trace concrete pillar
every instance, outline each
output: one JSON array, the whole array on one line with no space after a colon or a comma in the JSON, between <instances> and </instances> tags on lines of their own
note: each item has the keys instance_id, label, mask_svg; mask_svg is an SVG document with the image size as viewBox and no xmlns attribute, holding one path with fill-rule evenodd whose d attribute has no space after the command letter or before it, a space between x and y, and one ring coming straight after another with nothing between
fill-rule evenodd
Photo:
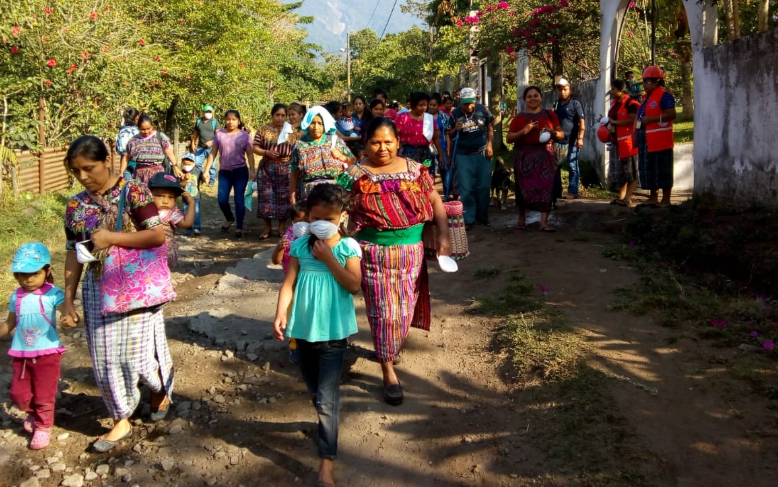
<instances>
[{"instance_id":1,"label":"concrete pillar","mask_svg":"<svg viewBox=\"0 0 778 487\"><path fill-rule=\"evenodd\" d=\"M521 111L524 107L522 95L525 88L530 85L529 58L526 49L520 49L517 54L517 59L516 63L517 67L517 110Z\"/></svg>"},{"instance_id":2,"label":"concrete pillar","mask_svg":"<svg viewBox=\"0 0 778 487\"><path fill-rule=\"evenodd\" d=\"M498 59L488 63L487 76L491 79L491 83L487 82L487 87L490 88L488 92L488 108L495 118L494 127L494 135L493 148L495 152L501 150L503 145L503 114L501 113L500 106L503 101L503 76L501 63Z\"/></svg>"}]
</instances>

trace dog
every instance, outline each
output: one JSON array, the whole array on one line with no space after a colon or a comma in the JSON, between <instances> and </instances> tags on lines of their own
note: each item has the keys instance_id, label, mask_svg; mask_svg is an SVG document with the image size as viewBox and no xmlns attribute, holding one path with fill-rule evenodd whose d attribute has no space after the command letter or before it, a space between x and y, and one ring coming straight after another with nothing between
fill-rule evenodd
<instances>
[{"instance_id":1,"label":"dog","mask_svg":"<svg viewBox=\"0 0 778 487\"><path fill-rule=\"evenodd\" d=\"M502 157L498 157L496 160L496 165L491 177L491 191L493 200L493 206L499 206L502 210L506 210L508 196L510 191L513 187L512 176L512 170L506 166Z\"/></svg>"}]
</instances>

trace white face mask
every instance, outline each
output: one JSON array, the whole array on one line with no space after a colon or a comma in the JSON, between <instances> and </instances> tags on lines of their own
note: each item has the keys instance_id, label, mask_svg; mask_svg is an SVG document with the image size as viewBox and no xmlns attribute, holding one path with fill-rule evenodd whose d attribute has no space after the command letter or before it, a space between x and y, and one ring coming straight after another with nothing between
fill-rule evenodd
<instances>
[{"instance_id":1,"label":"white face mask","mask_svg":"<svg viewBox=\"0 0 778 487\"><path fill-rule=\"evenodd\" d=\"M89 240L85 240L87 241L77 242L75 246L78 263L85 264L98 261L98 259L94 257L85 245L92 242Z\"/></svg>"},{"instance_id":2,"label":"white face mask","mask_svg":"<svg viewBox=\"0 0 778 487\"><path fill-rule=\"evenodd\" d=\"M185 164L187 165L183 165L183 171L187 173L191 172L195 167L195 164Z\"/></svg>"},{"instance_id":3,"label":"white face mask","mask_svg":"<svg viewBox=\"0 0 778 487\"><path fill-rule=\"evenodd\" d=\"M295 238L299 238L306 235L311 234L310 225L308 222L301 222L303 221L294 223L292 231Z\"/></svg>"},{"instance_id":4,"label":"white face mask","mask_svg":"<svg viewBox=\"0 0 778 487\"><path fill-rule=\"evenodd\" d=\"M310 232L314 235L321 240L326 240L330 238L335 236L338 232L338 226L330 222L323 220L317 220L310 224Z\"/></svg>"},{"instance_id":5,"label":"white face mask","mask_svg":"<svg viewBox=\"0 0 778 487\"><path fill-rule=\"evenodd\" d=\"M204 112L204 117L206 120L210 120L213 116L212 112L206 112L205 114Z\"/></svg>"}]
</instances>

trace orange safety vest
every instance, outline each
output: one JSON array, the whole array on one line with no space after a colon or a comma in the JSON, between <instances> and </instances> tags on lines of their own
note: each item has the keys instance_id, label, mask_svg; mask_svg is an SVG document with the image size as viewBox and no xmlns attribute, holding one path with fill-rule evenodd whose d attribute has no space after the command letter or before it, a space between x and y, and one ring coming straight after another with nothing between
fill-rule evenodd
<instances>
[{"instance_id":1,"label":"orange safety vest","mask_svg":"<svg viewBox=\"0 0 778 487\"><path fill-rule=\"evenodd\" d=\"M644 128L645 132L648 152L657 152L674 148L673 121L667 121L660 125L658 122L646 124ZM661 99L666 90L657 86L644 103L645 105L645 116L658 116L662 115L664 110L661 107Z\"/></svg>"},{"instance_id":2,"label":"orange safety vest","mask_svg":"<svg viewBox=\"0 0 778 487\"><path fill-rule=\"evenodd\" d=\"M633 132L634 134L634 124L626 126L615 126L618 145L618 154L620 159L627 158L638 154L638 148L634 141ZM633 104L640 104L625 94L620 102L621 103L617 110L617 120L626 120L629 116L628 111L628 107Z\"/></svg>"}]
</instances>

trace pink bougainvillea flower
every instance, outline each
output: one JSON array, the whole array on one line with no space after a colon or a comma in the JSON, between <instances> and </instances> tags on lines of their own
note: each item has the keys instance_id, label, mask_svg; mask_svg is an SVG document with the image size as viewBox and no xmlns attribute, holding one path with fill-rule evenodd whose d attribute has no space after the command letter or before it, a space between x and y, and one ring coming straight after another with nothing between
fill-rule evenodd
<instances>
[{"instance_id":1,"label":"pink bougainvillea flower","mask_svg":"<svg viewBox=\"0 0 778 487\"><path fill-rule=\"evenodd\" d=\"M551 37L549 40L550 43L557 43L557 38L555 37Z\"/></svg>"},{"instance_id":2,"label":"pink bougainvillea flower","mask_svg":"<svg viewBox=\"0 0 778 487\"><path fill-rule=\"evenodd\" d=\"M55 59L52 58L47 61L47 66L51 68L53 68L57 66L57 63Z\"/></svg>"},{"instance_id":3,"label":"pink bougainvillea flower","mask_svg":"<svg viewBox=\"0 0 778 487\"><path fill-rule=\"evenodd\" d=\"M566 0L560 0L559 5L562 7L569 7L569 2Z\"/></svg>"},{"instance_id":4,"label":"pink bougainvillea flower","mask_svg":"<svg viewBox=\"0 0 778 487\"><path fill-rule=\"evenodd\" d=\"M759 335L757 331L751 331L749 334L750 337L757 337Z\"/></svg>"},{"instance_id":5,"label":"pink bougainvillea flower","mask_svg":"<svg viewBox=\"0 0 778 487\"><path fill-rule=\"evenodd\" d=\"M510 54L514 52L516 50L513 47L513 46L508 45L510 46L506 46L505 51L506 53Z\"/></svg>"},{"instance_id":6,"label":"pink bougainvillea flower","mask_svg":"<svg viewBox=\"0 0 778 487\"><path fill-rule=\"evenodd\" d=\"M630 8L634 8L636 4L635 3L634 1L631 1L628 6Z\"/></svg>"},{"instance_id":7,"label":"pink bougainvillea flower","mask_svg":"<svg viewBox=\"0 0 778 487\"><path fill-rule=\"evenodd\" d=\"M96 12L92 11L89 16L91 20L96 20L98 16Z\"/></svg>"},{"instance_id":8,"label":"pink bougainvillea flower","mask_svg":"<svg viewBox=\"0 0 778 487\"><path fill-rule=\"evenodd\" d=\"M507 9L509 8L509 4L507 3L508 2L502 1L497 4L497 8L500 9Z\"/></svg>"},{"instance_id":9,"label":"pink bougainvillea flower","mask_svg":"<svg viewBox=\"0 0 778 487\"><path fill-rule=\"evenodd\" d=\"M456 24L458 27L462 27L463 26L463 22L461 18L457 18L456 23Z\"/></svg>"},{"instance_id":10,"label":"pink bougainvillea flower","mask_svg":"<svg viewBox=\"0 0 778 487\"><path fill-rule=\"evenodd\" d=\"M247 275L244 275L243 278L244 280L248 280L249 279Z\"/></svg>"},{"instance_id":11,"label":"pink bougainvillea flower","mask_svg":"<svg viewBox=\"0 0 778 487\"><path fill-rule=\"evenodd\" d=\"M727 325L727 321L725 320L710 320L710 326L718 328L725 328Z\"/></svg>"},{"instance_id":12,"label":"pink bougainvillea flower","mask_svg":"<svg viewBox=\"0 0 778 487\"><path fill-rule=\"evenodd\" d=\"M144 39L140 39L139 42L140 45L143 46L145 45L145 41Z\"/></svg>"},{"instance_id":13,"label":"pink bougainvillea flower","mask_svg":"<svg viewBox=\"0 0 778 487\"><path fill-rule=\"evenodd\" d=\"M533 40L529 40L527 45L531 48L537 45L536 41Z\"/></svg>"},{"instance_id":14,"label":"pink bougainvillea flower","mask_svg":"<svg viewBox=\"0 0 778 487\"><path fill-rule=\"evenodd\" d=\"M775 346L774 342L769 340L767 340L762 343L763 348L767 350L774 350Z\"/></svg>"},{"instance_id":15,"label":"pink bougainvillea flower","mask_svg":"<svg viewBox=\"0 0 778 487\"><path fill-rule=\"evenodd\" d=\"M13 26L11 30L11 35L14 37L18 37L21 29L20 26Z\"/></svg>"},{"instance_id":16,"label":"pink bougainvillea flower","mask_svg":"<svg viewBox=\"0 0 778 487\"><path fill-rule=\"evenodd\" d=\"M20 51L18 47L16 46L12 46L10 50L11 53L15 55L18 54L19 54Z\"/></svg>"},{"instance_id":17,"label":"pink bougainvillea flower","mask_svg":"<svg viewBox=\"0 0 778 487\"><path fill-rule=\"evenodd\" d=\"M525 29L521 31L522 36L527 37L531 35L531 32L529 30Z\"/></svg>"}]
</instances>

